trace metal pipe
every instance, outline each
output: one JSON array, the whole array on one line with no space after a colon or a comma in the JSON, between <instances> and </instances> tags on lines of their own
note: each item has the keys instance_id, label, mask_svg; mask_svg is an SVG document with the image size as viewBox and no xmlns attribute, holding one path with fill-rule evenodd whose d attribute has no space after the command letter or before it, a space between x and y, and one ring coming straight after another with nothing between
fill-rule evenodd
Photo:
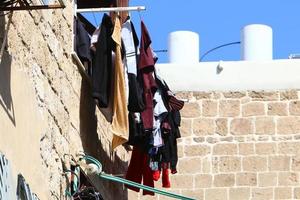
<instances>
[{"instance_id":1,"label":"metal pipe","mask_svg":"<svg viewBox=\"0 0 300 200\"><path fill-rule=\"evenodd\" d=\"M5 32L1 48L0 53L0 64L2 61L2 59L6 44L8 35L9 28L12 20L13 12L11 12L9 16L8 22Z\"/></svg>"},{"instance_id":2,"label":"metal pipe","mask_svg":"<svg viewBox=\"0 0 300 200\"><path fill-rule=\"evenodd\" d=\"M77 9L77 13L81 13L94 12L114 12L131 11L141 11L146 10L145 6L137 6L133 7L117 7L101 8L95 8L81 9Z\"/></svg>"}]
</instances>

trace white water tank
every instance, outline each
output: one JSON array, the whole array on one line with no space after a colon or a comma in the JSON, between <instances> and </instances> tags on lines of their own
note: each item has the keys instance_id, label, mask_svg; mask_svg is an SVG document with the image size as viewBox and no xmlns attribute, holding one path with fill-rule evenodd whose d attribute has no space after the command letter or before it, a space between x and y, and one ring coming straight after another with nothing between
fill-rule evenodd
<instances>
[{"instance_id":1,"label":"white water tank","mask_svg":"<svg viewBox=\"0 0 300 200\"><path fill-rule=\"evenodd\" d=\"M172 63L198 63L199 61L199 36L197 33L189 31L176 31L169 34L168 43L168 50L169 62Z\"/></svg>"},{"instance_id":2,"label":"white water tank","mask_svg":"<svg viewBox=\"0 0 300 200\"><path fill-rule=\"evenodd\" d=\"M252 24L246 26L242 29L241 36L241 59L244 60L272 60L273 58L273 37L272 28L266 25L260 24Z\"/></svg>"}]
</instances>

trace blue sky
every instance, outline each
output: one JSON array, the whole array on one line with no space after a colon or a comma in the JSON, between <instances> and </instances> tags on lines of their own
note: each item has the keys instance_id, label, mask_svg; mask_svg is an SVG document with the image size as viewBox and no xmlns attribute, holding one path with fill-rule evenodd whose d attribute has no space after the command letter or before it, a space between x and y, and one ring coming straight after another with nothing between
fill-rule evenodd
<instances>
[{"instance_id":1,"label":"blue sky","mask_svg":"<svg viewBox=\"0 0 300 200\"><path fill-rule=\"evenodd\" d=\"M147 10L140 13L150 33L153 43L152 45L155 50L167 49L167 44L168 34L173 31L182 30L194 31L200 35L200 56L207 51L217 46L227 43L240 41L240 30L246 25L256 23L270 25L273 29L273 43L274 59L279 59L288 58L289 54L296 53L300 53L300 0L205 0L196 0L184 1L174 0L170 1L164 0L130 0L130 6L140 5L145 6ZM240 60L240 45L232 45L214 51L207 55L203 61L236 60ZM140 32L140 17L138 12L132 12L131 16L139 35ZM88 17L93 23L102 21L100 15L96 14L95 17L91 15ZM159 62L168 62L167 53L159 53Z\"/></svg>"}]
</instances>

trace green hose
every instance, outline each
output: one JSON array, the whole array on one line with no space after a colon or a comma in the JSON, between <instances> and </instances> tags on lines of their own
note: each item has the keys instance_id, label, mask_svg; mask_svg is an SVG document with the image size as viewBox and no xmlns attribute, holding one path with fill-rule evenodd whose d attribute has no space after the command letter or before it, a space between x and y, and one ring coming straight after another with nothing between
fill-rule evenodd
<instances>
[{"instance_id":1,"label":"green hose","mask_svg":"<svg viewBox=\"0 0 300 200\"><path fill-rule=\"evenodd\" d=\"M186 200L197 200L195 199L179 195L165 191L161 190L151 187L136 183L137 182L130 181L122 178L116 177L109 175L108 175L104 173L101 173L97 175L104 179L110 180L112 181L121 183L132 186L145 190L149 191L162 195L177 199Z\"/></svg>"},{"instance_id":2,"label":"green hose","mask_svg":"<svg viewBox=\"0 0 300 200\"><path fill-rule=\"evenodd\" d=\"M161 190L151 187L145 185L139 184L135 182L131 181L121 178L109 175L104 173L105 172L101 172L97 175L100 177L104 179L108 180L125 184L131 186L139 188L145 190L149 191L162 195L177 199L186 200L197 200L195 199L179 195L162 190ZM102 165L98 160L91 156L85 154L83 157L83 159L85 159L91 162L96 165L97 165L98 169L102 170Z\"/></svg>"}]
</instances>

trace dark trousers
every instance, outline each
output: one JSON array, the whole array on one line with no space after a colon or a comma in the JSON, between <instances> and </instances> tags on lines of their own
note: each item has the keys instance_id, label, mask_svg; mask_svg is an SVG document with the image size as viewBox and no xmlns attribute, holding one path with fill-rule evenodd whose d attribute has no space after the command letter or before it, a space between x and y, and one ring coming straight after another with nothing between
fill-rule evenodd
<instances>
[{"instance_id":1,"label":"dark trousers","mask_svg":"<svg viewBox=\"0 0 300 200\"><path fill-rule=\"evenodd\" d=\"M143 184L150 187L154 187L154 183L151 169L150 169L148 161L149 161L149 158L147 154L142 152L138 147L133 147L132 155L126 176L126 179L141 184L141 183L143 179ZM140 190L140 189L136 187L126 185L127 188L137 192L141 191ZM155 193L148 191L143 190L143 195L155 195L153 194Z\"/></svg>"}]
</instances>

